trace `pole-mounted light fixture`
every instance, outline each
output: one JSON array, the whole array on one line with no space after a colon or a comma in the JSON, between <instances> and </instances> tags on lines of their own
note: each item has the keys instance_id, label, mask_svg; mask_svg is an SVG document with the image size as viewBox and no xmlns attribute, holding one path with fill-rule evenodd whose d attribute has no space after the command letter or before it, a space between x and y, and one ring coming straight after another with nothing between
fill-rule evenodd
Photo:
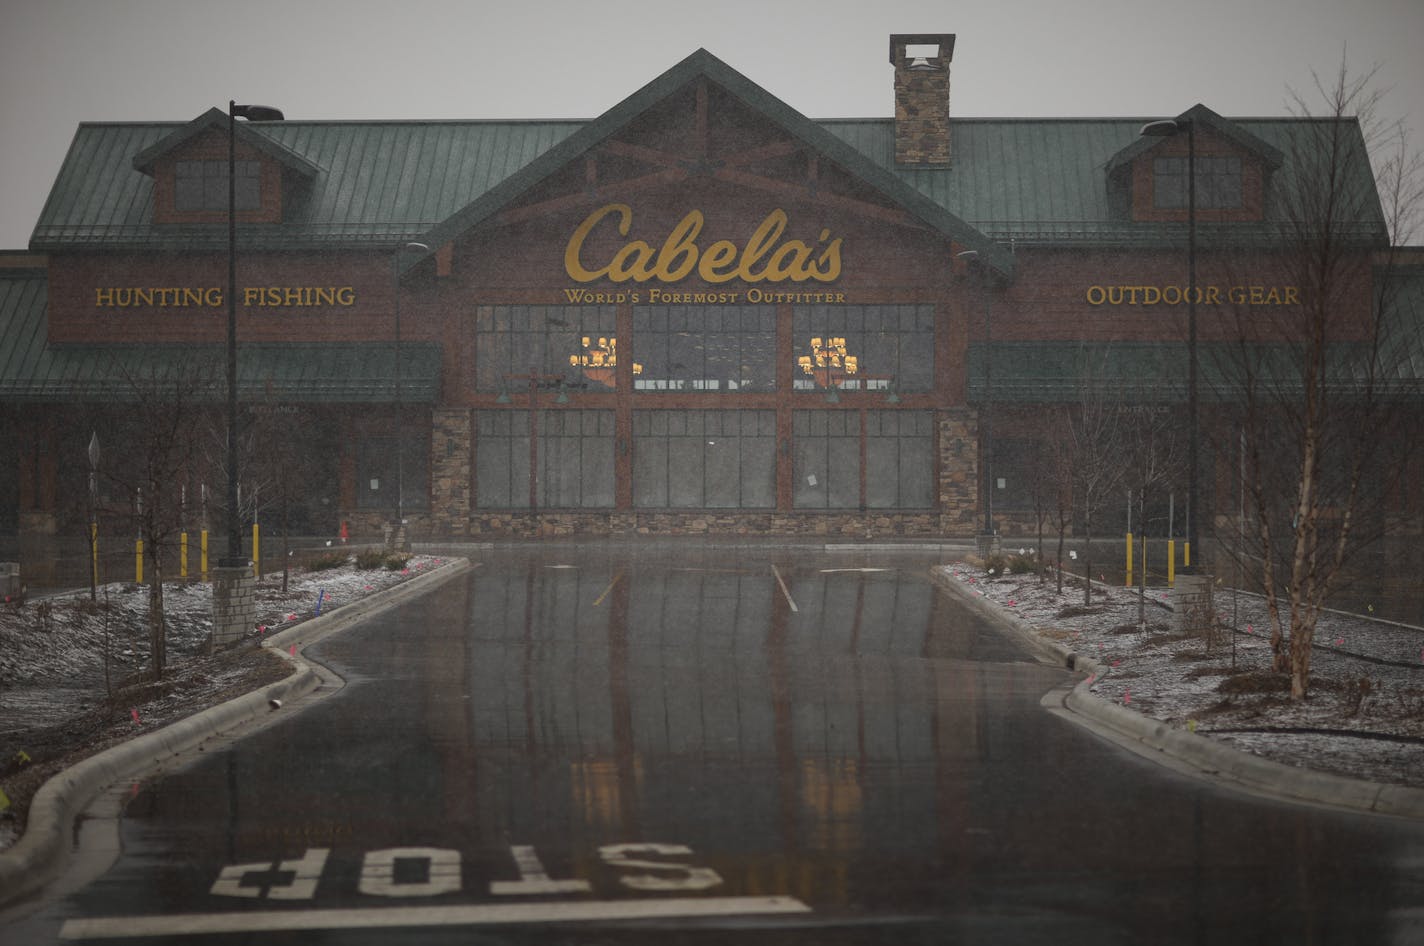
<instances>
[{"instance_id":1,"label":"pole-mounted light fixture","mask_svg":"<svg viewBox=\"0 0 1424 946\"><path fill-rule=\"evenodd\" d=\"M1194 122L1187 117L1149 122L1141 127L1139 134L1146 137L1170 137L1182 132L1187 135L1188 285L1188 410L1189 416L1187 528L1187 555L1200 554L1197 538L1197 524L1199 513L1197 469L1198 465L1198 364L1196 298L1197 293L1196 260L1196 194ZM1189 564L1183 570L1190 570L1193 566Z\"/></svg>"},{"instance_id":2,"label":"pole-mounted light fixture","mask_svg":"<svg viewBox=\"0 0 1424 946\"><path fill-rule=\"evenodd\" d=\"M96 429L91 434L91 438L87 450L89 464L90 532L90 555L91 601L97 601L98 569L98 527L97 518L98 496L97 477L101 456L101 450Z\"/></svg>"},{"instance_id":3,"label":"pole-mounted light fixture","mask_svg":"<svg viewBox=\"0 0 1424 946\"><path fill-rule=\"evenodd\" d=\"M227 298L227 410L226 462L228 476L227 489L227 516L228 538L227 552L219 564L229 567L241 567L247 564L242 550L241 521L238 499L239 472L237 458L237 437L238 417L237 394L236 269L236 215L235 154L236 118L243 118L249 121L282 121L285 117L278 108L260 105L240 105L230 99L228 113L228 265Z\"/></svg>"},{"instance_id":4,"label":"pole-mounted light fixture","mask_svg":"<svg viewBox=\"0 0 1424 946\"><path fill-rule=\"evenodd\" d=\"M411 241L400 245L393 256L393 297L395 340L395 383L397 478L397 515L394 536L400 536L404 523L403 503L404 493L403 461L404 451L405 429L403 421L403 403L402 382L403 378L400 300L400 261L406 252L430 253L430 247L423 243Z\"/></svg>"},{"instance_id":5,"label":"pole-mounted light fixture","mask_svg":"<svg viewBox=\"0 0 1424 946\"><path fill-rule=\"evenodd\" d=\"M983 319L985 338L985 394L980 425L983 450L982 465L984 472L983 480L984 500L984 521L983 530L986 536L994 533L992 509L993 483L992 474L991 418L993 393L992 368L992 334L988 286L988 271L984 268L978 251L970 249L957 253L955 257L968 263L979 263L981 268L980 291L983 310Z\"/></svg>"}]
</instances>

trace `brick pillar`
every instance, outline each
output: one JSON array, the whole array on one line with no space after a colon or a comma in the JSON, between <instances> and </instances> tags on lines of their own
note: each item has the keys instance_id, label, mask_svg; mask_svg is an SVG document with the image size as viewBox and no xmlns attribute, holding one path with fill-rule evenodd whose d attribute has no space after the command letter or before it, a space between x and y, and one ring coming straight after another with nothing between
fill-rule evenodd
<instances>
[{"instance_id":1,"label":"brick pillar","mask_svg":"<svg viewBox=\"0 0 1424 946\"><path fill-rule=\"evenodd\" d=\"M955 39L954 34L892 34L890 38L890 61L894 67L895 157L897 164L928 166L948 166L951 160L949 121L950 65ZM915 52L932 52L932 55L909 56L906 47L916 47Z\"/></svg>"},{"instance_id":2,"label":"brick pillar","mask_svg":"<svg viewBox=\"0 0 1424 946\"><path fill-rule=\"evenodd\" d=\"M431 520L435 532L447 535L468 535L471 506L471 453L473 430L473 412L468 409L436 408L432 414L432 442L431 447L432 471Z\"/></svg>"},{"instance_id":3,"label":"brick pillar","mask_svg":"<svg viewBox=\"0 0 1424 946\"><path fill-rule=\"evenodd\" d=\"M941 513L940 532L947 535L968 536L977 534L981 511L979 507L979 444L977 414L967 409L959 408L940 411L937 419L939 428L939 502Z\"/></svg>"},{"instance_id":4,"label":"brick pillar","mask_svg":"<svg viewBox=\"0 0 1424 946\"><path fill-rule=\"evenodd\" d=\"M212 610L213 628L212 645L214 649L224 647L240 641L255 627L255 597L256 585L253 570L250 565L236 566L218 566L212 569L213 581Z\"/></svg>"}]
</instances>

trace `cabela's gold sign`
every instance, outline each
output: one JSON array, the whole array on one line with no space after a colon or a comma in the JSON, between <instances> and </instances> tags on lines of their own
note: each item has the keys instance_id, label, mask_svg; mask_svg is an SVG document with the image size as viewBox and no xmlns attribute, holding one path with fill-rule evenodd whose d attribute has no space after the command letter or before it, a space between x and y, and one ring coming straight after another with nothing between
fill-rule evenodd
<instances>
[{"instance_id":1,"label":"cabela's gold sign","mask_svg":"<svg viewBox=\"0 0 1424 946\"><path fill-rule=\"evenodd\" d=\"M772 210L758 225L743 246L722 238L702 248L697 241L706 220L700 210L689 211L665 237L657 249L644 239L630 239L605 260L588 260L584 244L604 219L611 217L620 237L628 237L634 219L630 206L614 203L596 209L575 229L565 249L565 268L569 277L582 284L598 280L675 283L695 273L705 282L719 284L737 280L745 282L833 282L841 273L841 237L832 239L829 229L822 229L814 245L799 239L782 240L788 225L788 215L781 209Z\"/></svg>"},{"instance_id":2,"label":"cabela's gold sign","mask_svg":"<svg viewBox=\"0 0 1424 946\"><path fill-rule=\"evenodd\" d=\"M145 307L168 308L205 307L216 308L224 305L224 291L219 287L96 287L95 292L95 306L102 308L136 308ZM244 307L350 307L356 303L355 287L262 286L241 288L239 297Z\"/></svg>"},{"instance_id":3,"label":"cabela's gold sign","mask_svg":"<svg viewBox=\"0 0 1424 946\"><path fill-rule=\"evenodd\" d=\"M1219 305L1224 302L1235 305L1263 306L1276 305L1300 305L1299 288L1295 286L1240 285L1227 287L1211 285L1195 287L1194 295L1187 287L1175 285L1094 285L1087 288L1084 299L1091 305L1134 306L1179 305L1194 301L1198 304Z\"/></svg>"}]
</instances>

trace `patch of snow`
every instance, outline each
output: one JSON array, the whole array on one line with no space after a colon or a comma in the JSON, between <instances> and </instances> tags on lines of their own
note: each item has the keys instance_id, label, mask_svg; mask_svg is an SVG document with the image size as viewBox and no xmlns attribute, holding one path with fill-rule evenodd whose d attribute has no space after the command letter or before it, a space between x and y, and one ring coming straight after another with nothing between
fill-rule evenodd
<instances>
[{"instance_id":1,"label":"patch of snow","mask_svg":"<svg viewBox=\"0 0 1424 946\"><path fill-rule=\"evenodd\" d=\"M1221 640L1209 648L1201 636L1187 636L1174 630L1165 588L1148 588L1144 622L1140 622L1137 590L1094 584L1090 605L1084 608L1082 584L1068 581L1061 596L1051 577L1041 583L1036 575L992 574L970 564L943 566L941 571L1047 638L1097 662L1103 668L1090 688L1097 697L1277 761L1378 781L1424 788L1424 629L1347 614L1325 613L1316 629L1309 696L1292 702L1284 677L1272 678L1269 616L1261 598L1218 589L1214 601L1222 626ZM1330 733L1291 733L1284 730L1326 730Z\"/></svg>"}]
</instances>

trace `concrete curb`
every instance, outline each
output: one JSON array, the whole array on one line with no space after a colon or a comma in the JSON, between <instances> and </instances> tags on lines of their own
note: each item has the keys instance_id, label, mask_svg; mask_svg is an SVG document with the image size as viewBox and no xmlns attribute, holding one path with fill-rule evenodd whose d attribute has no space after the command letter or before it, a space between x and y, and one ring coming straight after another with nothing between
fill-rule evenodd
<instances>
[{"instance_id":1,"label":"concrete curb","mask_svg":"<svg viewBox=\"0 0 1424 946\"><path fill-rule=\"evenodd\" d=\"M428 573L296 625L267 639L263 644L294 665L293 673L284 679L100 752L54 775L32 797L24 835L0 856L0 906L6 906L46 886L64 870L73 842L75 820L101 791L118 781L144 773L218 735L272 711L270 700L288 702L317 689L322 679L303 658L289 653L290 646L301 648L340 631L376 613L425 592L471 568L468 560L461 559L444 563Z\"/></svg>"},{"instance_id":2,"label":"concrete curb","mask_svg":"<svg viewBox=\"0 0 1424 946\"><path fill-rule=\"evenodd\" d=\"M1332 806L1362 812L1424 820L1424 790L1372 782L1287 765L1231 748L1204 735L1189 732L1097 697L1089 689L1104 672L1098 663L1043 635L1031 625L978 594L943 567L932 568L933 579L978 614L989 619L1018 638L1046 662L1089 675L1073 687L1062 703L1070 712L1105 728L1122 738L1160 752L1207 775L1228 780L1240 786L1277 797Z\"/></svg>"}]
</instances>

